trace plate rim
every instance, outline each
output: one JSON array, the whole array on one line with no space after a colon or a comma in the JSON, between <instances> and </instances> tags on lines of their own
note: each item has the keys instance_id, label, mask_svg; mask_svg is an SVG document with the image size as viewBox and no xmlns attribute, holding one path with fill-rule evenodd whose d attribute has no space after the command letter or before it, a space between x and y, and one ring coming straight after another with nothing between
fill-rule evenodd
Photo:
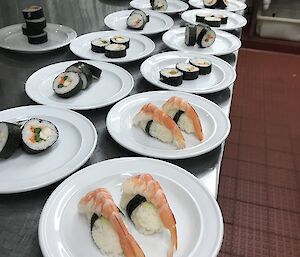
<instances>
[{"instance_id":1,"label":"plate rim","mask_svg":"<svg viewBox=\"0 0 300 257\"><path fill-rule=\"evenodd\" d=\"M247 7L248 6L244 3L240 1L234 0L229 0L234 2L238 5L239 5L240 8L238 9L234 8L236 9L229 10L227 11L235 12L242 11L246 9ZM196 5L195 2L197 0L189 0L188 2L192 7L196 8L203 9L204 5L203 3L203 7L200 7L200 5Z\"/></svg>"},{"instance_id":2,"label":"plate rim","mask_svg":"<svg viewBox=\"0 0 300 257\"><path fill-rule=\"evenodd\" d=\"M71 174L72 174L83 165L84 165L91 156L93 153L97 145L98 135L96 128L90 120L81 114L72 110L53 107L42 105L28 105L26 106L22 106L14 107L0 111L0 116L2 111L3 112L7 112L11 111L15 109L20 110L25 110L28 108L37 109L41 108L46 109L51 109L62 112L60 111L62 110L68 112L77 117L79 117L85 122L86 122L93 132L94 141L92 146L91 144L89 152L80 162L67 172L56 177L43 183L39 183L32 186L27 186L26 188L11 190L4 190L0 189L0 194L4 195L8 194L17 193L28 192L43 188L63 179L67 177ZM57 116L60 117L62 116Z\"/></svg>"},{"instance_id":3,"label":"plate rim","mask_svg":"<svg viewBox=\"0 0 300 257\"><path fill-rule=\"evenodd\" d=\"M73 60L69 61L66 61L54 63L43 67L31 74L27 79L25 83L25 92L30 99L39 104L51 107L58 108L73 110L90 110L99 109L113 104L119 101L129 95L132 90L134 86L134 80L131 74L125 69L124 68L114 64L106 62L101 61L89 60ZM37 73L41 72L42 69L46 69L45 70L51 66L54 66L58 64L73 62L77 62L80 61L89 63L101 63L101 65L112 66L113 66L118 69L123 71L130 80L131 82L130 86L127 92L120 97L116 99L110 101L104 104L98 105L92 105L80 107L75 107L74 109L71 105L71 107L58 106L54 104L46 104L32 96L32 95L29 91L29 87L28 83L29 79L31 79L35 76L37 76L36 72ZM118 77L121 79L123 78Z\"/></svg>"},{"instance_id":4,"label":"plate rim","mask_svg":"<svg viewBox=\"0 0 300 257\"><path fill-rule=\"evenodd\" d=\"M212 257L216 257L220 250L223 242L224 228L224 220L220 206L217 201L209 192L199 179L185 169L179 166L169 162L157 159L146 157L118 157L110 159L104 160L90 165L81 169L77 172L73 174L63 181L50 195L44 205L40 215L38 227L38 239L40 247L42 252L45 257L53 257L52 253L48 251L49 249L48 243L46 242L44 236L46 227L46 221L48 220L48 216L49 210L53 204L55 199L61 192L65 186L69 184L74 178L79 177L83 174L87 172L91 172L95 167L107 164L111 165L111 163L136 162L138 161L155 163L153 164L158 165L164 165L171 168L179 171L186 176L201 188L202 192L205 194L211 205L215 213L219 218L217 223L220 230L219 234L216 238L216 248L214 249ZM174 180L171 176L165 175L168 178Z\"/></svg>"},{"instance_id":5,"label":"plate rim","mask_svg":"<svg viewBox=\"0 0 300 257\"><path fill-rule=\"evenodd\" d=\"M166 90L177 91L189 93L200 94L208 94L218 92L223 90L227 88L231 85L233 84L236 79L236 72L234 68L228 63L220 58L213 55L197 53L202 56L206 56L207 58L216 59L232 70L233 74L232 81L230 81L224 86L220 88L215 88L211 90L197 91L181 89L178 87L173 87L168 85L164 87L160 85L157 83L153 84L152 82L143 70L145 65L147 64L146 62L152 58L153 58L158 55L164 55L180 53L180 54L195 53L195 51L181 50L174 50L156 54L149 57L142 63L140 67L140 71L143 76L148 82L157 87ZM172 87L172 89L168 88Z\"/></svg>"}]
</instances>

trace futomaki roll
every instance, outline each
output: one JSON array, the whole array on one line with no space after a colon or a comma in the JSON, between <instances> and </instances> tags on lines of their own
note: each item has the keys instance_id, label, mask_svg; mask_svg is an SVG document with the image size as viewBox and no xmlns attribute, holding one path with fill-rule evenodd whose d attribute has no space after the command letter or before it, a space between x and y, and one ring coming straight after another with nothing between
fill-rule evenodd
<instances>
[{"instance_id":1,"label":"futomaki roll","mask_svg":"<svg viewBox=\"0 0 300 257\"><path fill-rule=\"evenodd\" d=\"M220 0L203 0L203 3L206 8L210 8L213 9L218 7L218 1Z\"/></svg>"},{"instance_id":2,"label":"futomaki roll","mask_svg":"<svg viewBox=\"0 0 300 257\"><path fill-rule=\"evenodd\" d=\"M92 41L91 42L91 49L93 52L100 53L104 53L105 51L105 47L110 44L109 40L104 38L99 38L97 39L96 39Z\"/></svg>"},{"instance_id":3,"label":"futomaki roll","mask_svg":"<svg viewBox=\"0 0 300 257\"><path fill-rule=\"evenodd\" d=\"M31 44L39 44L46 43L48 41L47 32L43 32L43 33L36 35L29 36L28 34L28 42Z\"/></svg>"},{"instance_id":4,"label":"futomaki roll","mask_svg":"<svg viewBox=\"0 0 300 257\"><path fill-rule=\"evenodd\" d=\"M213 16L209 17L205 17L204 22L208 25L214 27L220 27L221 23L221 18Z\"/></svg>"},{"instance_id":5,"label":"futomaki roll","mask_svg":"<svg viewBox=\"0 0 300 257\"><path fill-rule=\"evenodd\" d=\"M46 21L45 17L41 17L43 18L30 20L25 20L27 28L30 32L30 30L37 31L42 31L46 26Z\"/></svg>"},{"instance_id":6,"label":"futomaki roll","mask_svg":"<svg viewBox=\"0 0 300 257\"><path fill-rule=\"evenodd\" d=\"M204 48L209 47L214 43L216 36L215 32L208 26L204 24L198 24L197 27L197 32L196 41L198 45L200 48Z\"/></svg>"},{"instance_id":7,"label":"futomaki roll","mask_svg":"<svg viewBox=\"0 0 300 257\"><path fill-rule=\"evenodd\" d=\"M177 69L183 73L183 80L193 80L198 78L199 72L199 68L192 65L188 63L177 63L176 66Z\"/></svg>"},{"instance_id":8,"label":"futomaki roll","mask_svg":"<svg viewBox=\"0 0 300 257\"><path fill-rule=\"evenodd\" d=\"M53 145L57 140L59 135L58 136L58 131L54 124L49 121L40 119L33 118L33 119L28 120L23 126L22 131L22 135L23 147L26 152L31 154L35 154L43 151L47 149Z\"/></svg>"},{"instance_id":9,"label":"futomaki roll","mask_svg":"<svg viewBox=\"0 0 300 257\"><path fill-rule=\"evenodd\" d=\"M146 15L146 13L140 10L134 10L129 16L127 19L127 27L133 29L142 30L146 24L149 20L149 16Z\"/></svg>"},{"instance_id":10,"label":"futomaki roll","mask_svg":"<svg viewBox=\"0 0 300 257\"><path fill-rule=\"evenodd\" d=\"M160 79L162 82L172 86L178 86L182 84L183 80L183 73L177 69L175 68L165 68L160 71Z\"/></svg>"},{"instance_id":11,"label":"futomaki roll","mask_svg":"<svg viewBox=\"0 0 300 257\"><path fill-rule=\"evenodd\" d=\"M66 69L66 72L74 72L78 73L82 81L82 88L83 90L89 87L89 86L92 82L92 74L89 68L85 63L81 62L78 62L70 66Z\"/></svg>"},{"instance_id":12,"label":"futomaki roll","mask_svg":"<svg viewBox=\"0 0 300 257\"><path fill-rule=\"evenodd\" d=\"M68 98L73 96L80 92L82 90L83 84L82 80L80 76L77 72L63 72L56 77L53 83L53 89L56 94L60 97L64 98Z\"/></svg>"},{"instance_id":13,"label":"futomaki roll","mask_svg":"<svg viewBox=\"0 0 300 257\"><path fill-rule=\"evenodd\" d=\"M196 42L196 39L197 29L195 25L188 24L187 26L186 24L185 31L185 44L188 46L194 46Z\"/></svg>"},{"instance_id":14,"label":"futomaki roll","mask_svg":"<svg viewBox=\"0 0 300 257\"><path fill-rule=\"evenodd\" d=\"M166 11L168 7L168 4L166 0L150 0L150 4L151 4L153 10L164 11Z\"/></svg>"},{"instance_id":15,"label":"futomaki roll","mask_svg":"<svg viewBox=\"0 0 300 257\"><path fill-rule=\"evenodd\" d=\"M39 19L43 17L44 17L44 15L43 10L41 6L39 6L33 5L23 9L22 11L24 18L28 20L35 19Z\"/></svg>"},{"instance_id":16,"label":"futomaki roll","mask_svg":"<svg viewBox=\"0 0 300 257\"><path fill-rule=\"evenodd\" d=\"M225 9L228 5L228 0L218 0L218 8L223 9Z\"/></svg>"},{"instance_id":17,"label":"futomaki roll","mask_svg":"<svg viewBox=\"0 0 300 257\"><path fill-rule=\"evenodd\" d=\"M121 44L126 46L126 48L129 48L130 39L127 37L121 35L118 35L114 36L110 39L111 43L116 44Z\"/></svg>"},{"instance_id":18,"label":"futomaki roll","mask_svg":"<svg viewBox=\"0 0 300 257\"><path fill-rule=\"evenodd\" d=\"M126 55L126 46L122 44L110 44L105 47L105 56L109 58L118 58L125 57Z\"/></svg>"},{"instance_id":19,"label":"futomaki roll","mask_svg":"<svg viewBox=\"0 0 300 257\"><path fill-rule=\"evenodd\" d=\"M18 125L6 122L0 122L0 158L2 158L6 159L13 155L13 154L18 148L21 142L21 130L19 126Z\"/></svg>"},{"instance_id":20,"label":"futomaki roll","mask_svg":"<svg viewBox=\"0 0 300 257\"><path fill-rule=\"evenodd\" d=\"M206 75L210 73L211 73L212 65L210 61L204 58L191 58L189 62L194 66L199 68L199 74L202 75Z\"/></svg>"}]
</instances>

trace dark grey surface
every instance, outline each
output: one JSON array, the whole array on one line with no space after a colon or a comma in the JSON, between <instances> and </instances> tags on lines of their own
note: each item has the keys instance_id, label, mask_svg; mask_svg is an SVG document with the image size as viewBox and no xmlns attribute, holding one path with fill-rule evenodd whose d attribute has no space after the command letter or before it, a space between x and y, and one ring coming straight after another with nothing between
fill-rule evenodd
<instances>
[{"instance_id":1,"label":"dark grey surface","mask_svg":"<svg viewBox=\"0 0 300 257\"><path fill-rule=\"evenodd\" d=\"M42 256L38 242L38 228L39 216L45 202L51 193L61 181L50 186L31 192L6 195L0 195L0 256L11 257L29 256L31 257ZM13 24L23 22L21 10L29 4L35 3L43 6L48 22L64 24L73 28L80 35L89 32L108 29L103 24L104 17L111 12L129 8L128 1L88 0L52 0L46 1L0 0L0 28ZM26 96L24 89L24 83L31 74L42 67L53 63L70 60L80 59L71 52L68 47L44 54L28 55L0 49L0 111L17 106L36 104ZM92 121L96 128L99 136L96 150L88 161L85 166L107 159L125 156L138 156L119 145L111 138L106 129L105 118L111 106L105 108L79 112ZM221 161L223 150L223 145L203 156L182 160L176 160L171 162L185 168L202 180L212 193L216 194ZM133 75L135 82L134 90L129 94L158 89L145 81L139 71L141 61L121 65ZM229 113L232 87L221 92L205 96L220 105L227 114ZM162 42L161 34L151 37L156 44L155 53L169 50ZM221 57L235 66L236 62L235 54ZM173 17L177 24L181 23L178 15Z\"/></svg>"}]
</instances>

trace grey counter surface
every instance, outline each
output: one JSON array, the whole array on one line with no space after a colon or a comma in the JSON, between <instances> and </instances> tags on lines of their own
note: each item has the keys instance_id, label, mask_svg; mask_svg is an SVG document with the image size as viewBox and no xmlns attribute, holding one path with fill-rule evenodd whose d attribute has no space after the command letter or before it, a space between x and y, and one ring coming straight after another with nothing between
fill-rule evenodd
<instances>
[{"instance_id":1,"label":"grey counter surface","mask_svg":"<svg viewBox=\"0 0 300 257\"><path fill-rule=\"evenodd\" d=\"M61 181L44 188L30 192L6 195L0 195L0 256L11 257L29 256L33 257L42 256L38 242L38 224L41 211L48 197ZM40 1L26 0L0 0L0 28L10 25L23 22L22 9L28 5L34 3L43 6L45 13L48 22L66 25L74 29L80 35L94 31L107 30L103 22L104 17L112 12L129 8L129 1L121 0L63 0ZM36 104L24 92L24 84L29 76L40 68L57 62L80 59L71 52L68 46L61 49L44 54L28 55L0 49L0 111L19 106ZM127 150L113 140L106 129L105 118L111 106L104 108L79 112L92 121L96 128L99 136L95 151L84 167L103 160L120 157L131 156L137 156L137 154ZM202 156L183 160L172 160L171 162L187 170L199 178L215 198L217 195L218 183L224 144L214 150ZM138 61L121 65L132 74L135 81L134 88L130 94L131 95L141 92L159 90L144 79L138 69L144 60ZM229 115L233 86L217 93L204 96L216 103ZM151 37L156 45L153 54L170 50L161 41L162 33ZM235 67L237 53L220 57ZM179 15L174 15L175 26L179 26L181 20ZM239 37L241 31L232 32Z\"/></svg>"}]
</instances>

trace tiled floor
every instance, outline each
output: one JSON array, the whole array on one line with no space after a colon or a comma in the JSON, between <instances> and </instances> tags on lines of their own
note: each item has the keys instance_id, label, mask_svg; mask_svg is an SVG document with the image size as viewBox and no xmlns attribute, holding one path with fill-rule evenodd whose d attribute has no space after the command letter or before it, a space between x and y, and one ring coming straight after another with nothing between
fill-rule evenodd
<instances>
[{"instance_id":1,"label":"tiled floor","mask_svg":"<svg viewBox=\"0 0 300 257\"><path fill-rule=\"evenodd\" d=\"M239 60L237 70L238 77L234 87L234 93L231 114L232 129L225 146L225 151L221 171L218 201L221 207L224 218L225 226L224 240L219 257L278 257L300 257L300 251L300 56L243 49L239 52Z\"/></svg>"}]
</instances>

